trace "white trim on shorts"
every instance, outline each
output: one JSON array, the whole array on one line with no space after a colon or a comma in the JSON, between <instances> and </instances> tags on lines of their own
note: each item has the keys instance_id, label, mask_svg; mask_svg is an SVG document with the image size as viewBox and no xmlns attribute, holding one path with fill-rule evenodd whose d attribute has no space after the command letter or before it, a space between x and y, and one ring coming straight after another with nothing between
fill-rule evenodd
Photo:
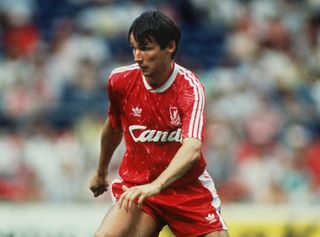
<instances>
[{"instance_id":1,"label":"white trim on shorts","mask_svg":"<svg viewBox=\"0 0 320 237\"><path fill-rule=\"evenodd\" d=\"M219 217L219 221L220 221L224 230L227 230L227 227L222 216L221 215L221 202L216 190L215 187L213 180L207 171L205 170L202 175L199 176L199 180L204 187L208 189L212 196L212 201L211 203L212 205L216 210Z\"/></svg>"},{"instance_id":2,"label":"white trim on shorts","mask_svg":"<svg viewBox=\"0 0 320 237\"><path fill-rule=\"evenodd\" d=\"M115 178L112 182L110 186L111 198L113 206L115 204L117 200L115 194L114 194L112 189L113 185L113 184L118 183L122 183L123 181L123 179L119 177L117 178Z\"/></svg>"}]
</instances>

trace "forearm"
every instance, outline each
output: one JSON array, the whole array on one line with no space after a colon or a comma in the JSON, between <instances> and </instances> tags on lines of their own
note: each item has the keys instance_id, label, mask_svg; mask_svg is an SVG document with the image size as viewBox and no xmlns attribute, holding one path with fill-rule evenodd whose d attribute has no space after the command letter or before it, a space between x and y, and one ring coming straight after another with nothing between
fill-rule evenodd
<instances>
[{"instance_id":1,"label":"forearm","mask_svg":"<svg viewBox=\"0 0 320 237\"><path fill-rule=\"evenodd\" d=\"M157 185L161 190L165 188L188 172L195 162L199 160L200 156L201 145L201 141L194 139L186 139L181 147L176 154L172 160L169 165L153 183Z\"/></svg>"},{"instance_id":2,"label":"forearm","mask_svg":"<svg viewBox=\"0 0 320 237\"><path fill-rule=\"evenodd\" d=\"M115 130L112 126L109 120L108 119L104 125L101 136L100 149L100 155L99 162L97 170L98 175L103 175L105 174L107 170L113 154L116 149L120 143L123 135L122 130Z\"/></svg>"}]
</instances>

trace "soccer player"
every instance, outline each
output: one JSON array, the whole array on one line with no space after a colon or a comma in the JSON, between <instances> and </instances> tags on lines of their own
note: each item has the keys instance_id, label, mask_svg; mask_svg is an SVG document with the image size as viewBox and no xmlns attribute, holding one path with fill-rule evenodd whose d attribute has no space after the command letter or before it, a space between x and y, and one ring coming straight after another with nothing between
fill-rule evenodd
<instances>
[{"instance_id":1,"label":"soccer player","mask_svg":"<svg viewBox=\"0 0 320 237\"><path fill-rule=\"evenodd\" d=\"M116 236L121 237L138 237L157 236L162 227L167 224L177 237L194 237L198 236L215 237L228 237L227 229L220 212L220 201L218 197L211 177L205 170L206 163L201 151L201 147L204 134L204 115L205 95L204 88L195 74L176 63L173 58L177 50L181 34L179 29L173 20L159 11L147 11L139 16L132 24L128 33L128 40L132 48L135 64L117 68L112 71L108 81L108 94L110 102L108 118L105 123L102 132L100 158L96 173L90 182L90 188L96 198L108 189L108 166L114 152L124 136L126 148L119 170L120 178L113 181L110 187L114 203L106 215L96 233L96 237Z\"/></svg>"}]
</instances>

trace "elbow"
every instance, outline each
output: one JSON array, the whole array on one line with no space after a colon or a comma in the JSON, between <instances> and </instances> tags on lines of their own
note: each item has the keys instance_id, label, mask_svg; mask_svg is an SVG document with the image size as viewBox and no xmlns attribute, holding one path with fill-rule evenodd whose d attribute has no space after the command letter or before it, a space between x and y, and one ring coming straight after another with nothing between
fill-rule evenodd
<instances>
[{"instance_id":1,"label":"elbow","mask_svg":"<svg viewBox=\"0 0 320 237\"><path fill-rule=\"evenodd\" d=\"M188 138L183 141L183 147L185 147L189 158L191 163L194 163L199 161L201 157L201 150L202 142L199 140L191 138Z\"/></svg>"},{"instance_id":2,"label":"elbow","mask_svg":"<svg viewBox=\"0 0 320 237\"><path fill-rule=\"evenodd\" d=\"M199 152L194 153L191 160L193 164L194 163L195 163L199 161L201 156L200 154L200 150Z\"/></svg>"},{"instance_id":3,"label":"elbow","mask_svg":"<svg viewBox=\"0 0 320 237\"><path fill-rule=\"evenodd\" d=\"M201 156L201 146L192 146L191 149L190 154L192 154L191 157L191 162L194 163L198 162L200 160Z\"/></svg>"},{"instance_id":4,"label":"elbow","mask_svg":"<svg viewBox=\"0 0 320 237\"><path fill-rule=\"evenodd\" d=\"M123 135L123 133L121 129L117 129L113 128L110 122L106 122L103 128L101 136L101 143L102 145L107 143L111 143L118 144L121 142Z\"/></svg>"},{"instance_id":5,"label":"elbow","mask_svg":"<svg viewBox=\"0 0 320 237\"><path fill-rule=\"evenodd\" d=\"M123 134L122 130L118 129L119 130L115 130L114 137L114 138L117 143L120 143L122 139L123 135Z\"/></svg>"}]
</instances>

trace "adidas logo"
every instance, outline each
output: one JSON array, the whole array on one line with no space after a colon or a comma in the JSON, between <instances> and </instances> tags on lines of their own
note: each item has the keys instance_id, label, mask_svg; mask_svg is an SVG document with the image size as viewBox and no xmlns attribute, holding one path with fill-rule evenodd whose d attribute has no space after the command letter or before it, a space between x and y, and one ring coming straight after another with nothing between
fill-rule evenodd
<instances>
[{"instance_id":1,"label":"adidas logo","mask_svg":"<svg viewBox=\"0 0 320 237\"><path fill-rule=\"evenodd\" d=\"M133 115L136 117L141 117L142 109L136 106L137 107L132 108Z\"/></svg>"},{"instance_id":2,"label":"adidas logo","mask_svg":"<svg viewBox=\"0 0 320 237\"><path fill-rule=\"evenodd\" d=\"M215 215L213 214L208 214L208 216L204 218L210 223L212 223L216 221Z\"/></svg>"}]
</instances>

